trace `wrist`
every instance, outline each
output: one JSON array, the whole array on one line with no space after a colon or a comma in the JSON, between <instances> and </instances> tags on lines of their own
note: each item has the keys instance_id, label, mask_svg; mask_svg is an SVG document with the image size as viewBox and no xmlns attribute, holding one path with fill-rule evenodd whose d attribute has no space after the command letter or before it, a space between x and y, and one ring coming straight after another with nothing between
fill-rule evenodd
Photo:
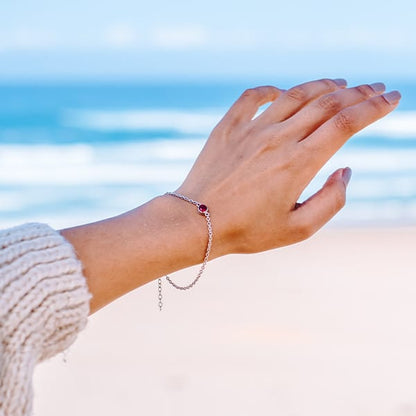
<instances>
[{"instance_id":1,"label":"wrist","mask_svg":"<svg viewBox=\"0 0 416 416\"><path fill-rule=\"evenodd\" d=\"M91 313L122 295L159 277L203 262L207 250L208 238L207 223L203 215L199 214L196 206L168 195L158 197L139 207L115 217L101 221L61 231L65 238L72 243L81 261L90 291L93 295L91 302ZM221 236L215 229L215 216L212 220L213 236L212 248L209 259L225 254L221 241Z\"/></svg>"},{"instance_id":2,"label":"wrist","mask_svg":"<svg viewBox=\"0 0 416 416\"><path fill-rule=\"evenodd\" d=\"M203 216L198 211L197 207L186 202L169 195L162 195L150 201L142 207L144 215L148 211L156 228L163 228L161 235L164 240L160 244L172 259L177 263L178 269L195 265L203 261L204 255L208 240L208 235L206 223ZM153 232L157 233L158 229Z\"/></svg>"},{"instance_id":3,"label":"wrist","mask_svg":"<svg viewBox=\"0 0 416 416\"><path fill-rule=\"evenodd\" d=\"M204 198L195 200L190 197L191 194L183 193L179 190L174 192L163 195L159 198L167 198L167 203L169 202L180 217L180 221L184 220L186 223L185 227L190 227L190 232L196 233L200 239L204 240L205 250L209 241L209 235L212 234L212 244L210 248L209 260L232 253L233 251L231 242L234 240L227 223L222 224L220 219L224 216L217 215L219 211L216 205L209 200ZM201 236L201 222L206 223L202 230L203 234ZM205 209L208 213L208 217L203 221L206 216Z\"/></svg>"}]
</instances>

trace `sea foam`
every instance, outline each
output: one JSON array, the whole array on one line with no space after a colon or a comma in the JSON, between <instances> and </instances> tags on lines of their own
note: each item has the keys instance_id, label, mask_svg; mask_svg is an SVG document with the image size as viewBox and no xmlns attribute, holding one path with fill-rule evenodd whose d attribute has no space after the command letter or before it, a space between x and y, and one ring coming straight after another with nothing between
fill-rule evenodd
<instances>
[{"instance_id":1,"label":"sea foam","mask_svg":"<svg viewBox=\"0 0 416 416\"><path fill-rule=\"evenodd\" d=\"M63 124L68 126L101 131L126 131L149 130L172 130L188 134L205 134L209 133L222 117L223 112L218 110L204 111L157 110L142 110L114 111L92 110L86 110L82 111L67 111L63 116Z\"/></svg>"},{"instance_id":2,"label":"sea foam","mask_svg":"<svg viewBox=\"0 0 416 416\"><path fill-rule=\"evenodd\" d=\"M67 126L99 131L129 131L170 130L189 135L208 135L225 113L226 109L222 108L214 108L209 110L190 111L178 110L115 110L111 111L97 110L68 110L62 114L62 123ZM388 138L403 138L416 140L416 111L397 111L367 127L359 135L372 135Z\"/></svg>"}]
</instances>

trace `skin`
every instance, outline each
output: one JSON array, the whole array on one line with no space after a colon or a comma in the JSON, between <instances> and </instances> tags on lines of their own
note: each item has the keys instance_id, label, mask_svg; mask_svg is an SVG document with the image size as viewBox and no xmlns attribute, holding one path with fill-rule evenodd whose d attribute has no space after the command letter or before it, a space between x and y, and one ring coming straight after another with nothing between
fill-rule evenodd
<instances>
[{"instance_id":1,"label":"skin","mask_svg":"<svg viewBox=\"0 0 416 416\"><path fill-rule=\"evenodd\" d=\"M272 249L302 241L313 234L333 217L345 204L346 190L351 174L350 168L339 169L332 174L319 192L300 204L298 199L305 188L325 163L355 133L394 110L399 103L400 95L397 91L384 94L385 86L380 83L347 88L344 80L325 79L306 83L284 91L269 85L245 91L214 129L186 179L177 191L208 206L211 214L214 236L210 259L233 253L253 253ZM61 234L73 245L82 263L89 288L93 296L90 305L92 313L124 294L161 276L202 262L207 244L207 231L204 217L198 214L194 205L164 194L137 208L115 217L89 224L61 230ZM259 107L267 103L272 104L256 118Z\"/></svg>"}]
</instances>

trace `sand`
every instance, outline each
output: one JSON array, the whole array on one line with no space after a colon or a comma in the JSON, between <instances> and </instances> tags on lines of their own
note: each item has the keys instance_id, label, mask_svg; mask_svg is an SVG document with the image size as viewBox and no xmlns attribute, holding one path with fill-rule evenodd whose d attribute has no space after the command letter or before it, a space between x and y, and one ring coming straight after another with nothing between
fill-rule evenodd
<instances>
[{"instance_id":1,"label":"sand","mask_svg":"<svg viewBox=\"0 0 416 416\"><path fill-rule=\"evenodd\" d=\"M133 292L93 315L87 328L66 355L66 363L62 354L38 367L35 378L35 416L122 415L194 416L231 415L331 416L416 415L416 321L415 228L370 229L326 229L306 242L271 252L248 256L231 256L211 262L205 275L192 291L185 293L165 287L165 308L161 314L157 308L157 288L155 282ZM182 272L188 280L194 275Z\"/></svg>"}]
</instances>

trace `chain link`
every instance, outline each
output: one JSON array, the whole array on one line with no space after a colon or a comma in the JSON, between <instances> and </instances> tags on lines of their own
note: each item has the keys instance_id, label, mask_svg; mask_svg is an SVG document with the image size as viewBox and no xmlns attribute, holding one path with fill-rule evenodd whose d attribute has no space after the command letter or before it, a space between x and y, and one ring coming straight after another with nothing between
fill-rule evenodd
<instances>
[{"instance_id":1,"label":"chain link","mask_svg":"<svg viewBox=\"0 0 416 416\"><path fill-rule=\"evenodd\" d=\"M208 241L204 258L203 262L198 273L196 277L189 285L183 286L177 284L166 274L166 280L175 288L179 290L187 290L192 288L198 281L202 275L206 267L209 257L212 245L213 235L212 225L209 211L207 206L196 201L183 195L173 192L167 192L166 195L170 195L185 201L192 204L196 206L200 214L204 215L206 221L208 233ZM162 310L163 303L162 302L162 281L159 277L158 282L158 289L159 309Z\"/></svg>"}]
</instances>

